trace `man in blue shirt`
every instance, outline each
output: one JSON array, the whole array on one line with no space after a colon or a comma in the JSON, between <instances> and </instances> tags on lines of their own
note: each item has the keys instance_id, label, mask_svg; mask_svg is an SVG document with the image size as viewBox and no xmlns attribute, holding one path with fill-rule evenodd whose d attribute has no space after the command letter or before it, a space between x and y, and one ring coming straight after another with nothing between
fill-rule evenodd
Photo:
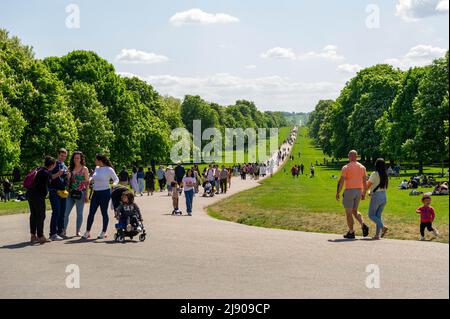
<instances>
[{"instance_id":1,"label":"man in blue shirt","mask_svg":"<svg viewBox=\"0 0 450 319\"><path fill-rule=\"evenodd\" d=\"M52 212L50 224L50 230L49 239L53 241L61 240L65 238L64 222L64 218L66 207L66 198L61 198L57 191L65 191L67 184L67 175L68 169L65 163L68 154L66 149L61 148L58 152L58 159L54 168L51 173L51 181L49 187L49 197L52 209Z\"/></svg>"}]
</instances>

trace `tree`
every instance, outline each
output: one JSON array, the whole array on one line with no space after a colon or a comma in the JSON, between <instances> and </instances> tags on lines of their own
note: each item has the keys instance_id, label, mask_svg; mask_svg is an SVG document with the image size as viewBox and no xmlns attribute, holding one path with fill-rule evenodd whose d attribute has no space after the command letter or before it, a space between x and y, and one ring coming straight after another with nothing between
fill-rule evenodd
<instances>
[{"instance_id":1,"label":"tree","mask_svg":"<svg viewBox=\"0 0 450 319\"><path fill-rule=\"evenodd\" d=\"M377 65L366 69L359 72L355 79L353 79L348 87L351 91L349 95L349 99L343 104L343 108L347 110L351 109L351 105L344 105L351 101L354 103L353 108L346 121L348 124L346 136L347 153L349 148L357 149L364 159L374 159L382 154L379 147L381 138L379 134L375 129L375 123L391 105L398 91L402 73L401 71L388 65ZM343 156L344 152L342 143L339 149L339 155ZM343 125L335 123L337 125Z\"/></svg>"},{"instance_id":2,"label":"tree","mask_svg":"<svg viewBox=\"0 0 450 319\"><path fill-rule=\"evenodd\" d=\"M218 126L219 122L217 114L206 101L205 101L199 96L191 96L187 95L184 100L181 106L181 117L184 124L187 130L191 133L193 133L193 120L201 120L201 132L208 128L214 128Z\"/></svg>"},{"instance_id":3,"label":"tree","mask_svg":"<svg viewBox=\"0 0 450 319\"><path fill-rule=\"evenodd\" d=\"M422 160L434 160L442 162L448 158L448 143L447 145L449 109L448 103L449 93L449 55L447 51L445 58L438 59L433 62L430 70L423 79L419 86L419 92L414 102L414 110L417 117L419 125L417 127L416 133L413 143L410 142L418 152L419 160L422 165ZM423 169L421 164L418 170L422 173Z\"/></svg>"},{"instance_id":4,"label":"tree","mask_svg":"<svg viewBox=\"0 0 450 319\"><path fill-rule=\"evenodd\" d=\"M72 89L69 93L69 106L76 118L76 125L78 129L78 138L77 143L78 149L85 154L87 161L90 165L94 164L95 155L98 153L110 154L111 147L114 141L113 125L108 118L106 109L98 102L95 89L91 85L77 81L72 84Z\"/></svg>"},{"instance_id":5,"label":"tree","mask_svg":"<svg viewBox=\"0 0 450 319\"><path fill-rule=\"evenodd\" d=\"M324 122L325 114L327 113L328 109L332 107L334 102L335 101L329 100L320 100L316 106L314 111L312 112L311 113L308 122L308 126L309 130L308 130L310 137L314 140L316 144L319 144L319 133L321 124Z\"/></svg>"},{"instance_id":6,"label":"tree","mask_svg":"<svg viewBox=\"0 0 450 319\"><path fill-rule=\"evenodd\" d=\"M21 151L21 140L26 122L23 118L21 112L16 108L9 106L0 91L0 166L2 170L10 172L19 163Z\"/></svg>"},{"instance_id":7,"label":"tree","mask_svg":"<svg viewBox=\"0 0 450 319\"><path fill-rule=\"evenodd\" d=\"M403 76L399 91L392 104L389 108L376 123L376 129L381 138L380 150L386 157L396 161L417 158L417 152L413 152L415 157L407 156L412 151L405 152L404 143L410 139L414 139L417 130L418 120L414 112L413 103L418 93L420 83L429 71L430 67L418 67L409 69Z\"/></svg>"}]
</instances>

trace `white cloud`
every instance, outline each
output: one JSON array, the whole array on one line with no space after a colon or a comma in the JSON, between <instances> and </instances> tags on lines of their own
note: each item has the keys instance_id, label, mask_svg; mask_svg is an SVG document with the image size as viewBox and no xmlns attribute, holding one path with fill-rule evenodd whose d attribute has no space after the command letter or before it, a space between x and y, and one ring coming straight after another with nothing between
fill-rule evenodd
<instances>
[{"instance_id":1,"label":"white cloud","mask_svg":"<svg viewBox=\"0 0 450 319\"><path fill-rule=\"evenodd\" d=\"M396 11L396 15L399 16L406 21L416 21L423 18L439 14L448 13L449 11L449 0L397 0Z\"/></svg>"},{"instance_id":2,"label":"white cloud","mask_svg":"<svg viewBox=\"0 0 450 319\"><path fill-rule=\"evenodd\" d=\"M269 59L271 58L276 59L304 60L315 59L322 59L331 60L335 61L344 59L344 57L338 54L338 47L334 45L328 45L321 50L317 52L316 51L312 51L305 53L296 54L293 49L289 48L276 47L269 50L261 54L261 57Z\"/></svg>"},{"instance_id":3,"label":"white cloud","mask_svg":"<svg viewBox=\"0 0 450 319\"><path fill-rule=\"evenodd\" d=\"M294 53L293 49L289 48L275 47L261 54L262 59L263 58L270 59L287 59L294 60L297 58L295 53Z\"/></svg>"},{"instance_id":4,"label":"white cloud","mask_svg":"<svg viewBox=\"0 0 450 319\"><path fill-rule=\"evenodd\" d=\"M246 99L255 101L259 108L266 110L307 111L312 109L318 100L324 98L328 98L333 99L337 97L344 83L320 82L315 82L311 83L296 81L289 78L278 76L278 75L252 78L245 78L225 73L221 73L203 77L184 77L172 75L153 75L140 78L146 81L152 85L162 94L182 98L187 94L194 95L199 95L207 101L213 101L225 105L230 105L239 99ZM125 76L133 76L127 72Z\"/></svg>"},{"instance_id":5,"label":"white cloud","mask_svg":"<svg viewBox=\"0 0 450 319\"><path fill-rule=\"evenodd\" d=\"M169 60L169 58L163 55L159 55L151 52L147 52L141 51L134 49L122 49L119 55L117 55L116 60L118 62L130 64L154 64L161 63L165 62Z\"/></svg>"},{"instance_id":6,"label":"white cloud","mask_svg":"<svg viewBox=\"0 0 450 319\"><path fill-rule=\"evenodd\" d=\"M248 65L244 67L249 70L255 69L258 67L255 65Z\"/></svg>"},{"instance_id":7,"label":"white cloud","mask_svg":"<svg viewBox=\"0 0 450 319\"><path fill-rule=\"evenodd\" d=\"M437 11L445 13L446 11L448 14L449 10L449 0L441 0L437 6L436 9Z\"/></svg>"},{"instance_id":8,"label":"white cloud","mask_svg":"<svg viewBox=\"0 0 450 319\"><path fill-rule=\"evenodd\" d=\"M447 50L443 48L438 47L434 47L430 45L417 45L409 50L407 54L399 58L393 58L385 60L385 62L399 68L403 69L407 69L411 67L418 66L423 66L431 63L434 59L443 57Z\"/></svg>"},{"instance_id":9,"label":"white cloud","mask_svg":"<svg viewBox=\"0 0 450 319\"><path fill-rule=\"evenodd\" d=\"M169 21L173 25L178 27L185 25L199 25L222 24L235 23L240 22L238 18L227 14L221 13L208 13L203 11L199 9L194 8L183 12L179 12L172 16Z\"/></svg>"},{"instance_id":10,"label":"white cloud","mask_svg":"<svg viewBox=\"0 0 450 319\"><path fill-rule=\"evenodd\" d=\"M360 65L356 64L342 64L337 67L338 71L344 73L354 74L358 72L363 68Z\"/></svg>"},{"instance_id":11,"label":"white cloud","mask_svg":"<svg viewBox=\"0 0 450 319\"><path fill-rule=\"evenodd\" d=\"M306 60L304 59L319 58L330 60L342 60L345 58L344 57L338 54L338 47L334 45L328 45L325 47L320 51L319 52L311 51L305 54L301 54L296 58Z\"/></svg>"}]
</instances>

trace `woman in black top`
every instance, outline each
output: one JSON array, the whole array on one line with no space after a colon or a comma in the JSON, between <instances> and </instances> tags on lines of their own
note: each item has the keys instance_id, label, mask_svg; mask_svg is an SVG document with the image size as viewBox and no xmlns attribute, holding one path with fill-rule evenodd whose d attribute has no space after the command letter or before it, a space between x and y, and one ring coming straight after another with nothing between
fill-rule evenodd
<instances>
[{"instance_id":1,"label":"woman in black top","mask_svg":"<svg viewBox=\"0 0 450 319\"><path fill-rule=\"evenodd\" d=\"M27 192L27 199L29 203L30 211L30 230L31 238L30 240L32 244L38 243L43 244L49 241L44 235L43 231L44 225L46 206L45 201L48 191L48 185L50 181L50 173L56 165L56 160L52 157L49 156L45 158L44 167L39 168L34 178L33 185Z\"/></svg>"}]
</instances>

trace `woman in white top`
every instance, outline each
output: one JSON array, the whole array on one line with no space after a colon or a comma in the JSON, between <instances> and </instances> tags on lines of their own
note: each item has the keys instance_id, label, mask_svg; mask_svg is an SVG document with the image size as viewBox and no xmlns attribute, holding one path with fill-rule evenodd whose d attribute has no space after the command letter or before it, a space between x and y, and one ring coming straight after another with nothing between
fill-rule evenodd
<instances>
[{"instance_id":1,"label":"woman in white top","mask_svg":"<svg viewBox=\"0 0 450 319\"><path fill-rule=\"evenodd\" d=\"M139 193L139 186L137 176L138 171L136 167L133 167L132 170L132 176L130 182L130 184L134 192L134 196L135 195L138 193Z\"/></svg>"},{"instance_id":2,"label":"woman in white top","mask_svg":"<svg viewBox=\"0 0 450 319\"><path fill-rule=\"evenodd\" d=\"M97 153L95 161L96 168L94 173L90 179L90 182L93 183L93 195L91 201L87 224L86 232L83 237L83 239L89 239L91 230L95 215L99 207L100 207L103 219L103 226L101 234L98 237L98 239L103 239L107 237L106 233L109 221L108 212L108 207L111 196L110 180L113 180L113 186L115 186L119 183L119 179L116 174L108 157Z\"/></svg>"},{"instance_id":3,"label":"woman in white top","mask_svg":"<svg viewBox=\"0 0 450 319\"><path fill-rule=\"evenodd\" d=\"M367 187L370 191L369 195L371 196L370 204L369 209L369 217L372 221L376 223L376 233L373 239L378 240L385 236L388 230L384 225L382 217L382 213L386 205L387 201L386 191L388 187L389 180L386 168L386 164L384 159L378 159L375 164L376 171L371 175L367 183Z\"/></svg>"},{"instance_id":4,"label":"woman in white top","mask_svg":"<svg viewBox=\"0 0 450 319\"><path fill-rule=\"evenodd\" d=\"M184 191L186 200L187 212L189 216L192 216L192 210L194 194L194 189L197 182L194 176L194 173L192 169L188 170L186 176L184 177L182 182L184 186Z\"/></svg>"}]
</instances>

